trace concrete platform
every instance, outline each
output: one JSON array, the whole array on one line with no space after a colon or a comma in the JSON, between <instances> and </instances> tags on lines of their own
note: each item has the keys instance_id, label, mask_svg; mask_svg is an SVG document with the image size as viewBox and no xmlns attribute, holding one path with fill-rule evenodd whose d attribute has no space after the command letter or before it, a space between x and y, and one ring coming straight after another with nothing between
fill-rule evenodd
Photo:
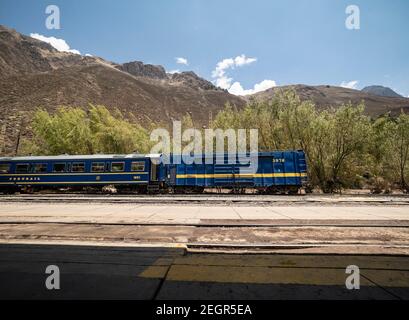
<instances>
[{"instance_id":1,"label":"concrete platform","mask_svg":"<svg viewBox=\"0 0 409 320\"><path fill-rule=\"evenodd\" d=\"M143 203L60 203L0 202L0 298L5 299L263 299L409 299L409 207L405 205L353 205L306 205L236 204L227 202L223 205L163 204ZM57 265L61 272L61 289L52 291L45 289L45 269L50 264ZM356 264L361 270L361 289L348 291L345 286L345 267Z\"/></svg>"},{"instance_id":2,"label":"concrete platform","mask_svg":"<svg viewBox=\"0 0 409 320\"><path fill-rule=\"evenodd\" d=\"M184 224L198 224L203 220L221 219L226 220L295 220L299 219L310 220L377 220L394 221L409 220L409 206L394 205L324 206L309 206L303 205L293 206L253 205L227 205L222 206L200 205L178 205L128 204L120 203L116 204L106 203L80 203L76 204L68 203L2 203L0 205L0 222L51 222L128 223L150 223L159 224L163 223Z\"/></svg>"},{"instance_id":3,"label":"concrete platform","mask_svg":"<svg viewBox=\"0 0 409 320\"><path fill-rule=\"evenodd\" d=\"M1 223L0 228L0 243L26 243L65 244L70 243L78 245L89 243L106 246L110 244L141 247L152 245L158 246L169 245L188 248L190 252L206 252L210 253L221 252L258 253L256 252L278 253L289 252L293 253L340 254L368 254L409 255L409 227L369 226L362 227L348 226L276 226L252 227L248 226L236 227L180 226L146 225L126 225L46 223L29 223L13 224Z\"/></svg>"},{"instance_id":4,"label":"concrete platform","mask_svg":"<svg viewBox=\"0 0 409 320\"><path fill-rule=\"evenodd\" d=\"M121 203L144 204L167 204L194 203L199 205L220 204L232 203L237 204L256 204L291 205L304 204L312 205L316 204L321 205L353 204L357 205L362 204L372 205L383 204L390 204L409 205L409 196L404 194L385 195L363 194L345 194L341 195L337 194L332 194L328 195L322 194L294 195L271 195L249 194L234 194L222 193L218 194L216 191L210 194L184 195L174 194L168 195L164 194L150 195L133 194L129 195L119 194L97 194L75 193L40 193L30 194L0 195L0 202L36 202L41 203L54 202L77 203Z\"/></svg>"},{"instance_id":5,"label":"concrete platform","mask_svg":"<svg viewBox=\"0 0 409 320\"><path fill-rule=\"evenodd\" d=\"M160 247L120 247L45 245L12 245L0 244L0 299L198 299L395 299L409 299L409 257L315 255L258 255L190 254L181 249ZM345 285L346 275L345 270L348 265L357 265L360 270L360 290L348 290ZM52 264L58 266L60 271L60 290L46 290L45 281L48 276L45 272L46 267Z\"/></svg>"}]
</instances>

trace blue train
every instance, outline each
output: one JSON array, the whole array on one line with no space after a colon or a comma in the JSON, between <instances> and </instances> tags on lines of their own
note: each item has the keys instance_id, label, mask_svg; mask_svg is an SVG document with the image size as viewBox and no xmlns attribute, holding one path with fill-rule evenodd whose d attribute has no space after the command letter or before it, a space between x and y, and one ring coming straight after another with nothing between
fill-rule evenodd
<instances>
[{"instance_id":1,"label":"blue train","mask_svg":"<svg viewBox=\"0 0 409 320\"><path fill-rule=\"evenodd\" d=\"M114 185L118 191L131 191L139 193L201 193L206 188L219 189L230 189L234 192L242 192L250 188L255 189L262 193L296 193L307 182L307 169L304 151L275 151L258 153L256 170L251 170L251 164L241 164L237 157L235 163L228 162L230 154L208 156L204 154L195 159L193 163L172 164L172 154L168 165L161 154L97 155L69 155L47 156L7 157L0 158L0 193L13 193L19 191L28 191L41 189L62 188L78 189L86 187L96 188L109 185Z\"/></svg>"}]
</instances>

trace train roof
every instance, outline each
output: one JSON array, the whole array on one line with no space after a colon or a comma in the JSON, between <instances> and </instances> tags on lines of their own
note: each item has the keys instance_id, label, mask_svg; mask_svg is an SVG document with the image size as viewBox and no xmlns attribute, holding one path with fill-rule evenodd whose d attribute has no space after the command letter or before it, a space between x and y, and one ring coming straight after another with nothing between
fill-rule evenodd
<instances>
[{"instance_id":1,"label":"train roof","mask_svg":"<svg viewBox=\"0 0 409 320\"><path fill-rule=\"evenodd\" d=\"M62 154L64 155L46 156L29 156L7 157L0 157L0 161L25 161L48 160L82 160L105 159L127 159L132 158L130 159L137 158L160 158L161 154L121 154L123 155L117 154L106 154L84 155L68 155Z\"/></svg>"},{"instance_id":2,"label":"train roof","mask_svg":"<svg viewBox=\"0 0 409 320\"><path fill-rule=\"evenodd\" d=\"M162 154L105 154L83 155L75 155L61 154L63 155L45 156L28 156L6 157L0 157L0 161L36 161L59 160L63 161L78 160L108 159L133 159L150 158L157 159L162 157ZM257 153L258 157L268 156L272 156L277 153L284 152L303 152L303 150L277 150L275 151L265 152L261 152ZM217 156L228 156L228 153L215 153L211 155L209 154L199 154L194 157L196 158L210 157ZM250 156L250 154L238 153L237 156ZM172 154L172 157L177 156L184 156L181 154Z\"/></svg>"}]
</instances>

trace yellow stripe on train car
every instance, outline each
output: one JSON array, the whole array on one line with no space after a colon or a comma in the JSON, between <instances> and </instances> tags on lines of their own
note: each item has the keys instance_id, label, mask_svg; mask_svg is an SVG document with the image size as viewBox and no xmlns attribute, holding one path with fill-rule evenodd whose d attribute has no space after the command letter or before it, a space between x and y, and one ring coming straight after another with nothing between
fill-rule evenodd
<instances>
[{"instance_id":1,"label":"yellow stripe on train car","mask_svg":"<svg viewBox=\"0 0 409 320\"><path fill-rule=\"evenodd\" d=\"M177 179L194 178L276 178L293 177L291 178L298 177L306 177L308 173L258 173L254 174L248 173L241 174L237 173L239 174L177 174L176 177Z\"/></svg>"}]
</instances>

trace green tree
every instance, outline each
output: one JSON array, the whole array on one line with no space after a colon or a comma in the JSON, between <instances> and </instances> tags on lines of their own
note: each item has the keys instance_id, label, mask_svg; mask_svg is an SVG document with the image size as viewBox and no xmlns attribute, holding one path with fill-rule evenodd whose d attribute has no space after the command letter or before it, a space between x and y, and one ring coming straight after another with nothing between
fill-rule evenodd
<instances>
[{"instance_id":1,"label":"green tree","mask_svg":"<svg viewBox=\"0 0 409 320\"><path fill-rule=\"evenodd\" d=\"M32 124L34 139L39 151L44 154L90 154L94 153L93 143L89 126L89 120L85 111L79 108L60 107L54 115L50 115L46 110L40 110L35 113Z\"/></svg>"},{"instance_id":2,"label":"green tree","mask_svg":"<svg viewBox=\"0 0 409 320\"><path fill-rule=\"evenodd\" d=\"M407 181L409 172L408 171L409 144L409 115L401 113L397 119L396 128L394 131L394 135L395 137L393 145L394 148L397 153L398 161L398 166L400 178L400 184L402 189L409 193L409 186Z\"/></svg>"},{"instance_id":3,"label":"green tree","mask_svg":"<svg viewBox=\"0 0 409 320\"><path fill-rule=\"evenodd\" d=\"M95 106L91 105L89 112L89 125L94 147L97 152L117 154L134 152L137 153L148 153L151 147L147 130L140 126L141 125L131 123L125 120L119 110L115 110L115 116L113 116L105 106Z\"/></svg>"},{"instance_id":4,"label":"green tree","mask_svg":"<svg viewBox=\"0 0 409 320\"><path fill-rule=\"evenodd\" d=\"M149 138L148 131L139 125L126 121L118 110L114 110L114 116L105 106L98 106L90 105L88 111L75 107L60 107L53 115L44 110L38 110L35 114L32 121L33 135L33 139L24 141L20 152L23 154L38 154L53 155L66 153L71 154L114 153L116 154L136 152L145 153L149 152L151 145Z\"/></svg>"},{"instance_id":5,"label":"green tree","mask_svg":"<svg viewBox=\"0 0 409 320\"><path fill-rule=\"evenodd\" d=\"M212 124L212 128L220 128L224 129L255 128L259 129L259 150L296 149L303 149L306 153L308 161L309 175L313 185L317 185L325 192L332 192L355 182L356 177L363 169L361 159L366 156L368 140L371 135L371 120L363 114L364 110L364 105L354 106L350 104L334 109L319 111L311 101L301 101L294 90L283 90L277 92L272 101L264 102L253 100L241 111L236 111L229 106L219 113Z\"/></svg>"}]
</instances>

